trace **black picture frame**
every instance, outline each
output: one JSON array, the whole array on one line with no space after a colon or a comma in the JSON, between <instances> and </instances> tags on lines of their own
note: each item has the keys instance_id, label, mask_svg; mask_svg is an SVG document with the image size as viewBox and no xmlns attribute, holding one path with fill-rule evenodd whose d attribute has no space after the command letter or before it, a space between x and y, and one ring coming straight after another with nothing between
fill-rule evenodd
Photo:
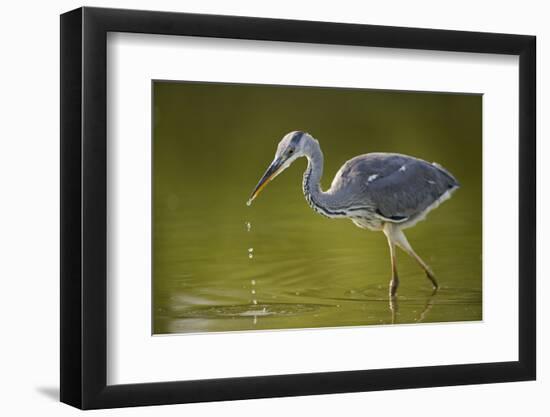
<instances>
[{"instance_id":1,"label":"black picture frame","mask_svg":"<svg viewBox=\"0 0 550 417\"><path fill-rule=\"evenodd\" d=\"M61 401L82 409L89 409L320 394L532 380L536 378L536 147L535 141L536 73L536 38L531 36L288 20L163 12L94 8L85 7L61 14L61 310ZM122 32L328 44L517 55L519 59L519 349L519 361L334 372L118 385L107 385L107 311L107 280L106 257L107 234L106 49L107 32Z\"/></svg>"}]
</instances>

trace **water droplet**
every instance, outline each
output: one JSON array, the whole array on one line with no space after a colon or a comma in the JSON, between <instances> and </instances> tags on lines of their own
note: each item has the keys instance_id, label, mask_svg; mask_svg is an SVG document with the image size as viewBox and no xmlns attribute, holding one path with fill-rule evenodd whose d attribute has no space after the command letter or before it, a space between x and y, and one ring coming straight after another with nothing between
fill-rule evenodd
<instances>
[{"instance_id":1,"label":"water droplet","mask_svg":"<svg viewBox=\"0 0 550 417\"><path fill-rule=\"evenodd\" d=\"M251 281L252 286L253 285L257 284L256 283L256 282L253 278Z\"/></svg>"},{"instance_id":2,"label":"water droplet","mask_svg":"<svg viewBox=\"0 0 550 417\"><path fill-rule=\"evenodd\" d=\"M252 259L253 257L253 253L249 253L248 257L250 258L248 259Z\"/></svg>"},{"instance_id":3,"label":"water droplet","mask_svg":"<svg viewBox=\"0 0 550 417\"><path fill-rule=\"evenodd\" d=\"M246 203L247 206L250 206L252 202L252 199L249 199Z\"/></svg>"},{"instance_id":4,"label":"water droplet","mask_svg":"<svg viewBox=\"0 0 550 417\"><path fill-rule=\"evenodd\" d=\"M250 222L246 222L245 225L248 233L249 231L250 233L251 228L251 224Z\"/></svg>"},{"instance_id":5,"label":"water droplet","mask_svg":"<svg viewBox=\"0 0 550 417\"><path fill-rule=\"evenodd\" d=\"M255 250L253 248L249 248L248 251L250 253L251 253Z\"/></svg>"},{"instance_id":6,"label":"water droplet","mask_svg":"<svg viewBox=\"0 0 550 417\"><path fill-rule=\"evenodd\" d=\"M255 300L252 300L253 304L256 305L257 305L257 300L253 299Z\"/></svg>"},{"instance_id":7,"label":"water droplet","mask_svg":"<svg viewBox=\"0 0 550 417\"><path fill-rule=\"evenodd\" d=\"M254 289L252 289L251 292L251 294L256 294L256 290Z\"/></svg>"}]
</instances>

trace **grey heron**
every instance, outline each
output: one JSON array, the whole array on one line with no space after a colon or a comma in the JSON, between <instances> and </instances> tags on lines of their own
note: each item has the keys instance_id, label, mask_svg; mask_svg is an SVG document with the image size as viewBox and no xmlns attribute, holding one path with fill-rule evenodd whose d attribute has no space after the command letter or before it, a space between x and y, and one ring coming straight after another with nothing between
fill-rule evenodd
<instances>
[{"instance_id":1,"label":"grey heron","mask_svg":"<svg viewBox=\"0 0 550 417\"><path fill-rule=\"evenodd\" d=\"M329 218L348 218L358 227L383 232L387 239L390 252L392 270L389 291L391 297L395 296L399 283L397 267L396 247L400 248L417 262L433 285L435 291L438 287L438 283L430 267L418 256L409 243L403 231L425 218L428 213L450 197L460 184L451 173L437 163L430 163L414 157L393 153L370 153L354 157L346 162L336 174L329 189L325 191L321 190L320 182L323 172L324 157L318 141L306 132L294 131L285 135L278 145L274 159L254 189L247 204L250 205L266 185L287 168L298 158L306 156L308 164L303 176L303 191L308 204L317 212Z\"/></svg>"}]
</instances>

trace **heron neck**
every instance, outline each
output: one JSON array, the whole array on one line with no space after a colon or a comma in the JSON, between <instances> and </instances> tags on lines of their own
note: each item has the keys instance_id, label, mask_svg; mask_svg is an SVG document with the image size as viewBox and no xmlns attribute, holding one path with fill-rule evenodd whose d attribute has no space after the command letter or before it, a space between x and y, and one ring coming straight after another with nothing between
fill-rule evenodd
<instances>
[{"instance_id":1,"label":"heron neck","mask_svg":"<svg viewBox=\"0 0 550 417\"><path fill-rule=\"evenodd\" d=\"M329 195L321 189L320 181L323 174L324 158L321 149L317 146L307 155L308 165L303 177L303 191L306 199L310 206L316 211L326 216L332 217L338 215L330 209Z\"/></svg>"}]
</instances>

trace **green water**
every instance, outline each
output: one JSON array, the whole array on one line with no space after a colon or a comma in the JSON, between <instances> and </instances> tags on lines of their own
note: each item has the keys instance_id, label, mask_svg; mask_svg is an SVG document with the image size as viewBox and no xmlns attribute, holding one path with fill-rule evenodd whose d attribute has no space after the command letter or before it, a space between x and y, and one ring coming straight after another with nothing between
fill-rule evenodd
<instances>
[{"instance_id":1,"label":"green water","mask_svg":"<svg viewBox=\"0 0 550 417\"><path fill-rule=\"evenodd\" d=\"M154 116L153 145L153 334L218 331L300 328L482 320L482 179L481 96L338 89L187 83L155 82L153 89ZM388 286L391 274L388 249L384 234L360 229L347 219L329 219L315 213L306 203L301 188L305 159L299 160L267 186L250 207L245 206L250 193L272 159L279 139L291 130L306 130L319 140L325 157L324 189L329 186L336 171L347 160L359 154L379 151L404 153L444 165L463 185L452 197L406 233L414 249L433 268L441 287L435 295L420 267L402 251L397 254L400 283L397 300L390 305Z\"/></svg>"}]
</instances>

